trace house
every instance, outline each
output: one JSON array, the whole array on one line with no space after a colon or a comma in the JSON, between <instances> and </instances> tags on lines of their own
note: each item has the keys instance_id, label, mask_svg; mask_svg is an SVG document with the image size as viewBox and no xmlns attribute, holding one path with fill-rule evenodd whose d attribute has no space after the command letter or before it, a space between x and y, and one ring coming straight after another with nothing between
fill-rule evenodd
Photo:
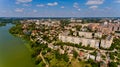
<instances>
[{"instance_id":1,"label":"house","mask_svg":"<svg viewBox=\"0 0 120 67\"><path fill-rule=\"evenodd\" d=\"M88 54L87 59L90 59L95 60L95 56L93 55Z\"/></svg>"}]
</instances>

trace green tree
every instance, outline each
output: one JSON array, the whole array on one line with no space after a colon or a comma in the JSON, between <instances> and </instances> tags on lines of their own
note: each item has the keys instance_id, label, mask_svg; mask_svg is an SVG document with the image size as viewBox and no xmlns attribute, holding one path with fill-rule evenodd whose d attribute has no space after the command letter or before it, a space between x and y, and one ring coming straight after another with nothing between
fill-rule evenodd
<instances>
[{"instance_id":1,"label":"green tree","mask_svg":"<svg viewBox=\"0 0 120 67\"><path fill-rule=\"evenodd\" d=\"M76 58L77 58L78 54L74 49L73 51L73 57Z\"/></svg>"},{"instance_id":2,"label":"green tree","mask_svg":"<svg viewBox=\"0 0 120 67\"><path fill-rule=\"evenodd\" d=\"M109 65L109 67L117 67L117 63L113 62L110 62Z\"/></svg>"}]
</instances>

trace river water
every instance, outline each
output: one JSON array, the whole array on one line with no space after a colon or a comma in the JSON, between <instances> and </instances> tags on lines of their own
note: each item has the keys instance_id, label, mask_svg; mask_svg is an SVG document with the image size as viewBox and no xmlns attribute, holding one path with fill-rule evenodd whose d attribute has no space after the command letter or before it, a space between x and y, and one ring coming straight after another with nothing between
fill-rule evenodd
<instances>
[{"instance_id":1,"label":"river water","mask_svg":"<svg viewBox=\"0 0 120 67\"><path fill-rule=\"evenodd\" d=\"M7 24L6 26L2 27L0 27L0 67L35 67L34 62L35 61L32 61L30 54L31 56L31 53L25 45L25 41L24 41L21 39L17 37L13 36L9 33L9 29L14 25L11 24Z\"/></svg>"}]
</instances>

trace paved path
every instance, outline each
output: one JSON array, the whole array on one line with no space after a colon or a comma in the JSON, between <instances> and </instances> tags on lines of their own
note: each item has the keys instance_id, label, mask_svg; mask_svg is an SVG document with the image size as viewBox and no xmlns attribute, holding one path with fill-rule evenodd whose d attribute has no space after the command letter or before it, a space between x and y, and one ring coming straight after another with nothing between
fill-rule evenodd
<instances>
[{"instance_id":1,"label":"paved path","mask_svg":"<svg viewBox=\"0 0 120 67\"><path fill-rule=\"evenodd\" d=\"M46 65L46 67L49 67L49 64L47 63L42 55L41 51L39 55L41 57L43 61Z\"/></svg>"}]
</instances>

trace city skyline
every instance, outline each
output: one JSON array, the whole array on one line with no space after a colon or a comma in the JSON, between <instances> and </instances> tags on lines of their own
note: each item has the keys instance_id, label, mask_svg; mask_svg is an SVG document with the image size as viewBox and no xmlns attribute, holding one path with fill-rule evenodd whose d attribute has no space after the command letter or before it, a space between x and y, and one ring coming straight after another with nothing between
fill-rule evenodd
<instances>
[{"instance_id":1,"label":"city skyline","mask_svg":"<svg viewBox=\"0 0 120 67\"><path fill-rule=\"evenodd\" d=\"M119 8L120 6L120 0L108 0L110 1L106 0L68 0L70 1L64 0L0 0L0 17L120 17L120 12L119 14L120 10Z\"/></svg>"}]
</instances>

